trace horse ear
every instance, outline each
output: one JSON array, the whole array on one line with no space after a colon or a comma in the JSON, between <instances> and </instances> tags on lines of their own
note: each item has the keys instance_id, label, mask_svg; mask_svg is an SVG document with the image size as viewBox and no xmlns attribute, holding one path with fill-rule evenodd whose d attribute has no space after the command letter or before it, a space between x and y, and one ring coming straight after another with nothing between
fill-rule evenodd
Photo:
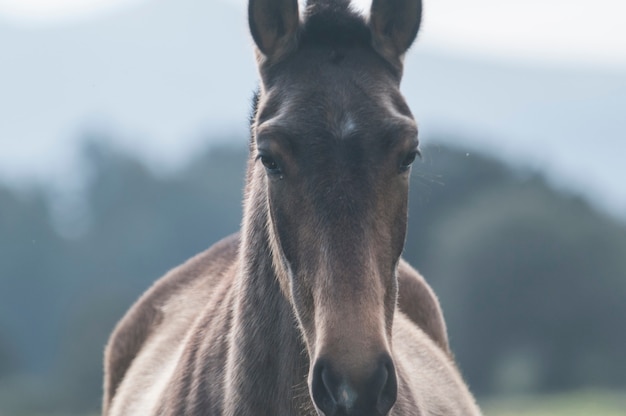
<instances>
[{"instance_id":1,"label":"horse ear","mask_svg":"<svg viewBox=\"0 0 626 416\"><path fill-rule=\"evenodd\" d=\"M274 58L281 55L295 45L299 23L298 0L249 0L248 11L248 15L250 30L253 38L260 52L268 58Z\"/></svg>"},{"instance_id":2,"label":"horse ear","mask_svg":"<svg viewBox=\"0 0 626 416\"><path fill-rule=\"evenodd\" d=\"M395 63L401 63L403 56L416 38L421 23L422 7L422 0L373 0L371 8L369 25L373 36L373 43L376 50L387 59Z\"/></svg>"}]
</instances>

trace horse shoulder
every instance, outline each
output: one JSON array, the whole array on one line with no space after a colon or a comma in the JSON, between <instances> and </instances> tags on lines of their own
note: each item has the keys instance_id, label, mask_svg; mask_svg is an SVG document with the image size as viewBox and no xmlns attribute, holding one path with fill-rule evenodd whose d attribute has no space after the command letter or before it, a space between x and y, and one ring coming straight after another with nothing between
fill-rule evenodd
<instances>
[{"instance_id":1,"label":"horse shoulder","mask_svg":"<svg viewBox=\"0 0 626 416\"><path fill-rule=\"evenodd\" d=\"M180 314L192 316L190 309L201 308L203 299L189 303L189 293L195 297L210 296L210 292L195 290L199 287L215 287L224 273L235 261L240 238L237 233L218 242L205 251L193 257L181 265L173 269L153 284L138 300L118 323L111 334L105 350L104 365L104 380L103 415L108 415L113 399L132 364L153 335L158 331L162 331L169 321L181 319Z\"/></svg>"},{"instance_id":2,"label":"horse shoulder","mask_svg":"<svg viewBox=\"0 0 626 416\"><path fill-rule=\"evenodd\" d=\"M398 268L398 302L400 310L416 325L422 330L445 352L450 355L450 351L448 341L447 331L441 307L437 297L433 290L420 273L407 263L405 260L401 259Z\"/></svg>"},{"instance_id":3,"label":"horse shoulder","mask_svg":"<svg viewBox=\"0 0 626 416\"><path fill-rule=\"evenodd\" d=\"M396 315L394 322L393 337L394 355L399 378L403 381L404 391L400 394L392 415L437 415L460 416L480 416L481 413L472 395L463 380L456 364L451 356L440 348L431 337L413 323L412 319L401 312Z\"/></svg>"}]
</instances>

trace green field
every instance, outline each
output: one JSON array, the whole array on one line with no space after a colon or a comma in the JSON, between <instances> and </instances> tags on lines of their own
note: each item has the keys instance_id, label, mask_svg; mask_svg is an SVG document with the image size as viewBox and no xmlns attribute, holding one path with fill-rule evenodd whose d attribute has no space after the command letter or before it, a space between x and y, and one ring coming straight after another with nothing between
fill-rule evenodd
<instances>
[{"instance_id":1,"label":"green field","mask_svg":"<svg viewBox=\"0 0 626 416\"><path fill-rule=\"evenodd\" d=\"M626 392L616 393L585 391L583 392L522 398L500 399L488 400L482 403L482 407L485 416L626 416Z\"/></svg>"}]
</instances>

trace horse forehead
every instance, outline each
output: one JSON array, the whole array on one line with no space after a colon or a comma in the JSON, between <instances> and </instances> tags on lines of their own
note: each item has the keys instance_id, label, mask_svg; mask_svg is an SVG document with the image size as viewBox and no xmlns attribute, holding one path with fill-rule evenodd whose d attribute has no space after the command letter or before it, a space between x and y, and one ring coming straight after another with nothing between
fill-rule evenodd
<instances>
[{"instance_id":1,"label":"horse forehead","mask_svg":"<svg viewBox=\"0 0 626 416\"><path fill-rule=\"evenodd\" d=\"M278 105L282 109L277 112L277 121L286 126L293 126L294 130L314 132L333 140L350 138L361 132L375 130L387 120L394 117L396 112L393 105L393 100L390 94L391 90L386 90L389 95L379 94L374 91L364 91L338 83L321 86L311 85L297 93L292 94Z\"/></svg>"},{"instance_id":2,"label":"horse forehead","mask_svg":"<svg viewBox=\"0 0 626 416\"><path fill-rule=\"evenodd\" d=\"M410 112L401 107L406 107L398 86L394 79L388 75L378 61L364 54L346 57L344 61L337 63L327 59L324 54L312 55L283 65L274 75L270 88L265 89L265 95L259 117L257 121L259 125L267 124L281 126L284 131L290 131L300 137L311 137L315 135L318 140L335 140L365 135L371 136L383 126L401 118L411 118Z\"/></svg>"},{"instance_id":3,"label":"horse forehead","mask_svg":"<svg viewBox=\"0 0 626 416\"><path fill-rule=\"evenodd\" d=\"M332 51L326 51L330 57L323 53L306 55L284 66L274 79L274 84L278 90L282 90L282 95L304 104L308 101L318 107L340 110L347 107L354 108L361 108L371 106L382 97L399 93L398 86L377 59L359 52L338 62L333 61Z\"/></svg>"}]
</instances>

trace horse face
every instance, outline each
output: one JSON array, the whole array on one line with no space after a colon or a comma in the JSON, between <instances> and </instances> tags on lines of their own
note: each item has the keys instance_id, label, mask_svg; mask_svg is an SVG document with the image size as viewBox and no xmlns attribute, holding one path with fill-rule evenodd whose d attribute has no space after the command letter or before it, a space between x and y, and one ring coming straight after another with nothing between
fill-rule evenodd
<instances>
[{"instance_id":1,"label":"horse face","mask_svg":"<svg viewBox=\"0 0 626 416\"><path fill-rule=\"evenodd\" d=\"M262 81L254 122L252 149L255 179L263 182L267 198L268 226L275 266L283 291L293 305L310 357L309 386L312 399L319 413L326 415L387 415L395 402L398 388L391 348L392 321L397 297L396 267L404 244L407 216L408 185L410 166L417 154L417 127L399 89L402 55L415 36L419 18L408 26L405 16L414 15L419 1L397 1L399 9L389 8L374 0L369 26L359 17L339 9L344 3L332 4L321 1L311 4L304 23L300 23L296 0L257 0L250 3L250 27L258 48L259 68Z\"/></svg>"}]
</instances>

